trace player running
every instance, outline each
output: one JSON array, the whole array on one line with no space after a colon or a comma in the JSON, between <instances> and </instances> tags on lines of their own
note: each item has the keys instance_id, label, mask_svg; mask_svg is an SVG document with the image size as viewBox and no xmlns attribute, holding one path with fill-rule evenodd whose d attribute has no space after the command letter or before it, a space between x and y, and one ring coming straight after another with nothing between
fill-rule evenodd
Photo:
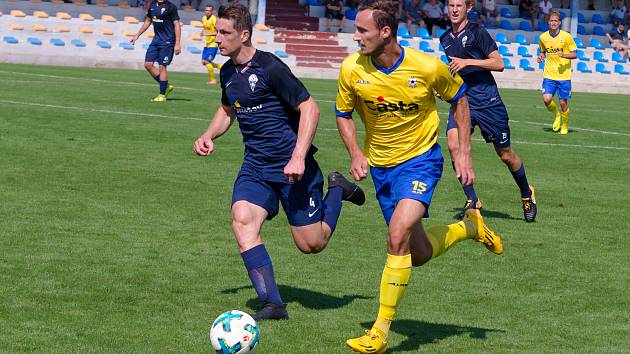
<instances>
[{"instance_id":1,"label":"player running","mask_svg":"<svg viewBox=\"0 0 630 354\"><path fill-rule=\"evenodd\" d=\"M167 0L157 0L152 3L148 11L144 22L137 34L129 41L133 46L138 39L149 27L153 23L154 31L155 35L151 43L146 52L144 66L149 73L159 84L159 95L152 99L153 102L165 102L168 96L173 90L173 86L169 84L167 66L171 63L174 54L178 56L181 52L180 42L181 34L181 27L180 20L176 6ZM154 63L159 63L159 68L155 68Z\"/></svg>"},{"instance_id":2,"label":"player running","mask_svg":"<svg viewBox=\"0 0 630 354\"><path fill-rule=\"evenodd\" d=\"M439 39L449 60L449 66L455 72L461 75L468 88L466 95L468 99L470 109L471 127L478 126L486 142L492 142L496 153L507 166L520 190L525 222L532 222L536 219L537 206L533 187L528 184L524 164L511 146L508 113L499 93L497 86L491 71L503 71L504 64L494 40L483 26L468 21L467 14L472 8L475 3L471 0L448 0L448 12L452 27L445 32ZM452 109L450 111L447 127L448 146L452 161L458 155L459 147L459 131L456 127ZM466 186L462 184L467 200L459 216L463 217L466 210L472 208L481 209L482 205L472 184Z\"/></svg>"},{"instance_id":3,"label":"player running","mask_svg":"<svg viewBox=\"0 0 630 354\"><path fill-rule=\"evenodd\" d=\"M460 148L455 157L456 172L466 186L475 180L470 149L470 120L466 95L466 85L458 75L449 73L449 68L436 58L413 49L399 46L397 42L398 6L396 2L378 0L361 6L355 21L356 28L354 38L360 45L360 51L347 57L343 62L340 70L336 103L337 126L351 158L351 174L357 180L365 179L369 168L383 215L388 226L387 257L380 284L380 305L377 318L372 327L364 336L347 340L346 344L353 350L362 353L383 353L387 348L387 336L399 304L409 283L412 266L419 266L442 254L459 241L469 239L481 242L493 253L501 254L503 250L501 239L485 225L478 209L467 210L463 221L449 225L437 225L425 230L422 225L422 219L427 216L433 193L442 173L443 161L440 147L437 143L439 121L433 91L452 104L456 123L459 130ZM356 142L356 130L352 115L355 109L363 122L366 133L363 151Z\"/></svg>"},{"instance_id":4,"label":"player running","mask_svg":"<svg viewBox=\"0 0 630 354\"><path fill-rule=\"evenodd\" d=\"M245 266L263 307L252 316L256 319L287 319L288 315L276 283L271 259L259 235L264 220L271 220L278 212L278 201L282 206L288 219L295 244L304 253L318 253L325 248L335 229L344 199L360 206L365 202L364 191L335 171L328 175L328 194L323 196L323 176L314 157L317 149L312 143L319 119L319 108L306 89L285 64L272 54L255 49L251 44L252 24L248 8L236 2L219 7L216 40L220 53L230 58L222 67L220 72L222 95L220 106L207 130L195 143L193 149L199 156L208 156L214 152L214 141L229 129L237 118L245 147L243 164L234 184L232 199L232 226Z\"/></svg>"},{"instance_id":5,"label":"player running","mask_svg":"<svg viewBox=\"0 0 630 354\"><path fill-rule=\"evenodd\" d=\"M205 36L205 46L202 53L202 65L207 68L209 79L208 84L215 84L217 83L214 72L215 68L220 68L219 64L213 63L215 57L218 49L215 40L217 32L215 27L216 21L216 16L213 15L213 5L206 5L204 9L204 15L202 19L203 28L202 32L202 36Z\"/></svg>"},{"instance_id":6,"label":"player running","mask_svg":"<svg viewBox=\"0 0 630 354\"><path fill-rule=\"evenodd\" d=\"M568 134L569 130L568 128L569 112L568 100L571 96L571 59L577 58L577 46L572 36L568 33L559 29L560 23L560 14L556 11L552 11L549 16L549 30L540 35L539 44L541 53L537 59L539 63L545 61L544 68L542 88L543 100L547 108L555 118L552 126L552 130L561 134ZM559 112L555 103L553 97L556 92L560 102L561 112Z\"/></svg>"}]
</instances>

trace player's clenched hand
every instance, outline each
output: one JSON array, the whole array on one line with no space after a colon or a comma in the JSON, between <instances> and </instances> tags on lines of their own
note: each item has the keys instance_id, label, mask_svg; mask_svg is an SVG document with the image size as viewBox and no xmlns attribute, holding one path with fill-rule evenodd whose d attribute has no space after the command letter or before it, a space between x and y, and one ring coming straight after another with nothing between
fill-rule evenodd
<instances>
[{"instance_id":1,"label":"player's clenched hand","mask_svg":"<svg viewBox=\"0 0 630 354\"><path fill-rule=\"evenodd\" d=\"M460 181L462 185L467 186L474 184L475 176L472 163L472 159L470 154L460 154L455 160L455 168L457 177Z\"/></svg>"},{"instance_id":2,"label":"player's clenched hand","mask_svg":"<svg viewBox=\"0 0 630 354\"><path fill-rule=\"evenodd\" d=\"M175 45L174 47L174 51L175 55L179 55L181 53L181 49L180 45Z\"/></svg>"},{"instance_id":3,"label":"player's clenched hand","mask_svg":"<svg viewBox=\"0 0 630 354\"><path fill-rule=\"evenodd\" d=\"M464 59L456 57L449 57L451 61L450 60L449 66L452 71L456 73L468 66L467 61L467 59Z\"/></svg>"},{"instance_id":4,"label":"player's clenched hand","mask_svg":"<svg viewBox=\"0 0 630 354\"><path fill-rule=\"evenodd\" d=\"M197 155L202 156L207 156L213 153L214 149L214 145L212 139L204 135L201 136L201 137L197 139L193 147L193 150Z\"/></svg>"},{"instance_id":5,"label":"player's clenched hand","mask_svg":"<svg viewBox=\"0 0 630 354\"><path fill-rule=\"evenodd\" d=\"M139 37L135 36L131 39L130 39L129 43L132 45L135 45L135 41L136 42L138 38Z\"/></svg>"},{"instance_id":6,"label":"player's clenched hand","mask_svg":"<svg viewBox=\"0 0 630 354\"><path fill-rule=\"evenodd\" d=\"M356 181L360 181L367 177L368 168L368 164L367 160L363 154L364 153L357 153L351 157L351 167L349 172Z\"/></svg>"},{"instance_id":7,"label":"player's clenched hand","mask_svg":"<svg viewBox=\"0 0 630 354\"><path fill-rule=\"evenodd\" d=\"M537 60L538 63L540 63L545 59L545 55L541 53L542 54L538 55Z\"/></svg>"},{"instance_id":8,"label":"player's clenched hand","mask_svg":"<svg viewBox=\"0 0 630 354\"><path fill-rule=\"evenodd\" d=\"M290 183L293 183L301 180L305 170L305 164L304 159L300 158L292 157L285 167L284 170L284 174Z\"/></svg>"}]
</instances>

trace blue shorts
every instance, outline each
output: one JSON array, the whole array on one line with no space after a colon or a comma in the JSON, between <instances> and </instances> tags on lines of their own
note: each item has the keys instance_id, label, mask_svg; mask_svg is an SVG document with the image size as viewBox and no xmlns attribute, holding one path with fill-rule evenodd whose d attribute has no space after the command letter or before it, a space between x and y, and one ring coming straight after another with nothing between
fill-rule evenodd
<instances>
[{"instance_id":1,"label":"blue shorts","mask_svg":"<svg viewBox=\"0 0 630 354\"><path fill-rule=\"evenodd\" d=\"M389 225L392 216L398 202L403 199L411 199L420 201L425 205L426 209L424 217L429 217L428 212L434 190L442 174L444 160L442 156L440 145L436 143L431 149L419 156L410 159L394 167L371 167L370 170L376 192L376 196L379 203L386 222Z\"/></svg>"},{"instance_id":2,"label":"blue shorts","mask_svg":"<svg viewBox=\"0 0 630 354\"><path fill-rule=\"evenodd\" d=\"M218 51L218 47L205 47L203 48L202 57L202 61L206 61L211 62L213 61Z\"/></svg>"},{"instance_id":3,"label":"blue shorts","mask_svg":"<svg viewBox=\"0 0 630 354\"><path fill-rule=\"evenodd\" d=\"M167 66L171 63L174 53L174 45L161 45L151 43L148 48L145 57L145 62L156 62L160 65Z\"/></svg>"},{"instance_id":4,"label":"blue shorts","mask_svg":"<svg viewBox=\"0 0 630 354\"><path fill-rule=\"evenodd\" d=\"M492 142L498 148L511 146L510 137L509 119L506 107L502 104L482 109L470 109L471 123L471 135L475 126L479 126L482 135L486 143ZM452 109L450 109L446 131L457 127L456 126Z\"/></svg>"},{"instance_id":5,"label":"blue shorts","mask_svg":"<svg viewBox=\"0 0 630 354\"><path fill-rule=\"evenodd\" d=\"M307 162L303 179L295 183L270 181L264 180L252 173L242 169L239 173L235 182L232 197L232 205L238 201L243 200L262 207L268 212L267 220L271 220L278 214L279 208L278 202L280 201L291 226L302 226L320 222L323 217L323 175L315 160Z\"/></svg>"},{"instance_id":6,"label":"blue shorts","mask_svg":"<svg viewBox=\"0 0 630 354\"><path fill-rule=\"evenodd\" d=\"M571 80L555 80L544 78L542 84L542 91L543 95L546 94L554 95L557 91L558 95L558 98L563 99L567 99L571 98Z\"/></svg>"}]
</instances>

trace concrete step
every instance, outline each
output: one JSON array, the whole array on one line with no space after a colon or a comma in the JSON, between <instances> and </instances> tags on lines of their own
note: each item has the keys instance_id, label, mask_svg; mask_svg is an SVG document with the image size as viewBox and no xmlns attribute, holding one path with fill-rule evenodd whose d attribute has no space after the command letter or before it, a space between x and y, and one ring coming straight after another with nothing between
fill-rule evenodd
<instances>
[{"instance_id":1,"label":"concrete step","mask_svg":"<svg viewBox=\"0 0 630 354\"><path fill-rule=\"evenodd\" d=\"M297 44L302 44L309 43L307 44L326 46L324 45L331 46L338 46L338 42L334 40L318 39L306 39L302 38L284 37L275 37L273 41L278 43Z\"/></svg>"},{"instance_id":2,"label":"concrete step","mask_svg":"<svg viewBox=\"0 0 630 354\"><path fill-rule=\"evenodd\" d=\"M327 46L317 45L313 45L308 41L303 41L304 44L294 44L286 43L286 51L304 51L317 52L336 53L340 53L347 54L348 52L346 47L338 46L333 46L325 45Z\"/></svg>"},{"instance_id":3,"label":"concrete step","mask_svg":"<svg viewBox=\"0 0 630 354\"><path fill-rule=\"evenodd\" d=\"M295 50L291 50L287 49L286 52L297 57L315 57L319 58L340 59L342 60L349 55L347 52L336 52L338 53L330 52L313 51Z\"/></svg>"},{"instance_id":4,"label":"concrete step","mask_svg":"<svg viewBox=\"0 0 630 354\"><path fill-rule=\"evenodd\" d=\"M317 31L319 28L319 23L308 22L302 21L266 21L267 25L274 28L298 30L309 31Z\"/></svg>"}]
</instances>

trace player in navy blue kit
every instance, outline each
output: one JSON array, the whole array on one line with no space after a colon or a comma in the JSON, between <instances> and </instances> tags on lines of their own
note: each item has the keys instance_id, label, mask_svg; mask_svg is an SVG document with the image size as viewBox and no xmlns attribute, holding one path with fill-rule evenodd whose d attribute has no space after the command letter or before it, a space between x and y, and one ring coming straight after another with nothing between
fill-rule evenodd
<instances>
[{"instance_id":1,"label":"player in navy blue kit","mask_svg":"<svg viewBox=\"0 0 630 354\"><path fill-rule=\"evenodd\" d=\"M361 206L365 201L365 195L359 187L345 179L340 173L331 172L328 177L328 194L323 196L323 177L314 156L317 149L312 143L319 119L319 108L303 85L283 62L270 53L257 50L251 45L252 23L247 7L237 3L220 7L216 24L216 40L220 53L231 58L221 68L222 103L205 133L195 143L193 149L200 157L214 153L214 140L226 132L237 118L245 147L243 164L234 184L232 200L232 226L244 263L262 306L252 317L256 319L287 319L288 315L276 283L271 259L261 239L260 232L263 222L271 219L279 212L279 201L287 216L295 244L304 253L318 253L325 248L334 230L340 214L343 199Z\"/></svg>"},{"instance_id":2,"label":"player in navy blue kit","mask_svg":"<svg viewBox=\"0 0 630 354\"><path fill-rule=\"evenodd\" d=\"M154 37L146 52L144 66L149 73L159 84L160 94L151 100L154 102L165 102L168 96L173 90L173 86L168 84L168 76L167 67L171 62L174 55L179 55L181 51L180 43L181 33L181 27L180 20L176 6L167 0L156 0L151 4L144 22L137 34L130 40L130 44L134 44L141 35L153 24L154 30ZM159 64L159 69L154 66L155 62Z\"/></svg>"},{"instance_id":3,"label":"player in navy blue kit","mask_svg":"<svg viewBox=\"0 0 630 354\"><path fill-rule=\"evenodd\" d=\"M467 95L470 111L471 127L478 126L486 142L492 142L496 152L500 158L507 166L520 190L525 222L533 222L536 216L537 208L533 187L528 184L524 166L521 160L511 146L507 110L499 94L497 86L491 71L503 71L504 65L496 44L485 28L478 24L469 22L466 14L473 8L473 0L448 0L448 13L453 26L440 37L440 42L448 58L451 70L459 74L468 86ZM451 111L447 126L448 147L452 158L459 153L457 129ZM466 209L473 208L481 209L482 205L477 195L473 185L462 186L467 197L465 205L460 215L462 218Z\"/></svg>"}]
</instances>

